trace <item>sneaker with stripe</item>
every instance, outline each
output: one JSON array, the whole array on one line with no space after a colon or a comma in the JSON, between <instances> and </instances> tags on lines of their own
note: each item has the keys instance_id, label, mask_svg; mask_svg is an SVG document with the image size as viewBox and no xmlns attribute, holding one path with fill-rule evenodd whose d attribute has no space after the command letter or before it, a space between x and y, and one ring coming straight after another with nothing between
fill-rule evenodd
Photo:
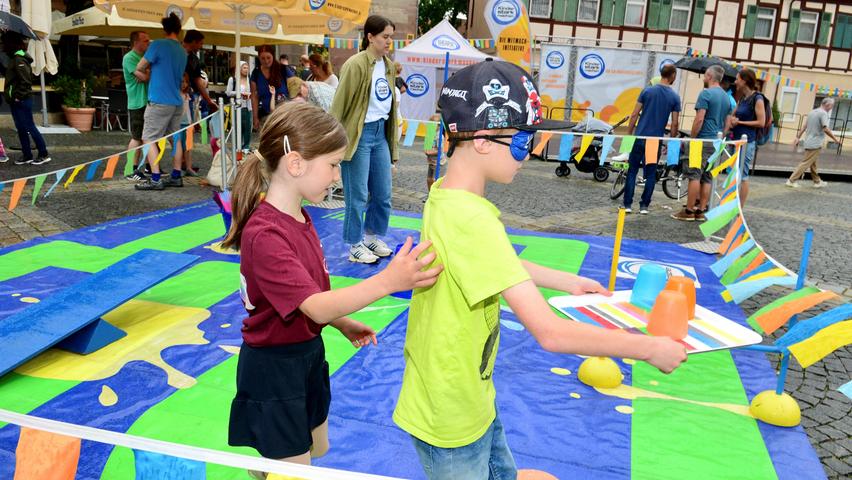
<instances>
[{"instance_id":1,"label":"sneaker with stripe","mask_svg":"<svg viewBox=\"0 0 852 480\"><path fill-rule=\"evenodd\" d=\"M375 256L380 257L386 257L390 256L394 252L381 240L377 238L370 240L365 239L363 243Z\"/></svg>"},{"instance_id":2,"label":"sneaker with stripe","mask_svg":"<svg viewBox=\"0 0 852 480\"><path fill-rule=\"evenodd\" d=\"M379 258L362 242L351 247L349 253L349 261L357 263L371 264L377 262Z\"/></svg>"}]
</instances>

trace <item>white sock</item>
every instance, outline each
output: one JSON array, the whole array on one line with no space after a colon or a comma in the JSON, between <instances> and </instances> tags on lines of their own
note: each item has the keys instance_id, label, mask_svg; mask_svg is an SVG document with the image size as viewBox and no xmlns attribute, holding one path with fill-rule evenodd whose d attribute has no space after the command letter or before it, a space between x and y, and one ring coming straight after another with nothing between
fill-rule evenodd
<instances>
[{"instance_id":1,"label":"white sock","mask_svg":"<svg viewBox=\"0 0 852 480\"><path fill-rule=\"evenodd\" d=\"M378 239L376 235L365 235L364 242L365 244L373 242Z\"/></svg>"}]
</instances>

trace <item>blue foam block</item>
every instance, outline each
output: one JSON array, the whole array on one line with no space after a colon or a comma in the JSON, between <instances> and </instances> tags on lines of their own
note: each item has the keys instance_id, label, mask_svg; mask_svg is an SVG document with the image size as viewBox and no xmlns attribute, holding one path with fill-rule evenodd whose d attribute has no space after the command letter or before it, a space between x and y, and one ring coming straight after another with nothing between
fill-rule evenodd
<instances>
[{"instance_id":1,"label":"blue foam block","mask_svg":"<svg viewBox=\"0 0 852 480\"><path fill-rule=\"evenodd\" d=\"M198 256L151 250L142 250L68 288L0 321L0 343L3 353L0 357L0 377L47 349L61 342L101 318L105 314L150 288L197 260ZM97 325L84 331L78 339L69 341L70 346L81 351L94 351L98 345L102 346L123 336L121 330L111 326Z\"/></svg>"}]
</instances>

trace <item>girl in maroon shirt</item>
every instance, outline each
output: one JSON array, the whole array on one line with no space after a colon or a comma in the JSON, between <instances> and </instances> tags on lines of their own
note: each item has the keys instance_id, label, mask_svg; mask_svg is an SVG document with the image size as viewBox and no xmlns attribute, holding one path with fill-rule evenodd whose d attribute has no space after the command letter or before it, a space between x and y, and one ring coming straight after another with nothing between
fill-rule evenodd
<instances>
[{"instance_id":1,"label":"girl in maroon shirt","mask_svg":"<svg viewBox=\"0 0 852 480\"><path fill-rule=\"evenodd\" d=\"M338 121L319 108L308 104L289 103L271 113L260 133L259 151L243 162L238 172L232 194L233 223L222 245L240 249L240 292L249 316L242 323L243 342L237 366L237 393L232 403L229 428L229 445L253 447L264 457L305 464L328 451L327 420L330 399L329 374L321 334L322 328L328 324L339 330L356 348L377 342L374 329L346 316L391 293L433 285L441 268L424 269L436 258L434 253L424 254L430 243L424 242L412 249L411 237L383 271L353 286L332 291L321 244L308 212L301 207L303 200L315 203L323 200L328 187L340 179L339 165L347 145L346 133ZM252 472L262 479L265 474Z\"/></svg>"}]
</instances>

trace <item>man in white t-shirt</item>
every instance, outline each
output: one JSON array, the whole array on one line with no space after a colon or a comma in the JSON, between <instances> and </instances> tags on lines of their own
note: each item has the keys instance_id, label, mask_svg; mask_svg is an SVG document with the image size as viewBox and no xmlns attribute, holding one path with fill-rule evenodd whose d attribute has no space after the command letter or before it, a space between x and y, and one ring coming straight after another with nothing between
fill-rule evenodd
<instances>
[{"instance_id":1,"label":"man in white t-shirt","mask_svg":"<svg viewBox=\"0 0 852 480\"><path fill-rule=\"evenodd\" d=\"M804 175L805 170L810 170L815 189L825 187L827 182L820 180L817 169L817 160L825 142L826 134L836 143L840 143L839 139L834 135L829 127L829 112L833 109L834 99L826 96L822 101L820 106L809 113L803 127L793 144L794 148L801 142L805 152L803 161L798 166L786 182L786 186L794 188L801 187L797 181Z\"/></svg>"}]
</instances>

